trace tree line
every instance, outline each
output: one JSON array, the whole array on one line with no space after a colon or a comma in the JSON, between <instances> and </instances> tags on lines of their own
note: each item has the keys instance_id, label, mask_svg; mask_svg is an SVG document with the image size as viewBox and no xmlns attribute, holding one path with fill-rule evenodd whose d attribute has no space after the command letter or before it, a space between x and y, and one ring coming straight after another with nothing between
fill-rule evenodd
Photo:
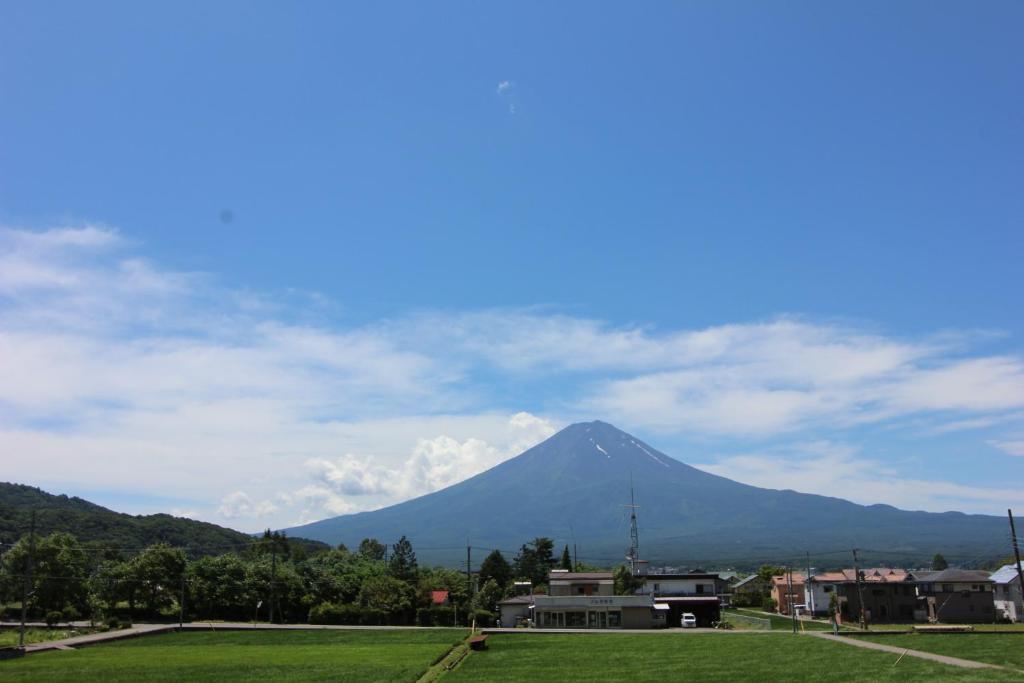
<instances>
[{"instance_id":1,"label":"tree line","mask_svg":"<svg viewBox=\"0 0 1024 683\"><path fill-rule=\"evenodd\" d=\"M301 623L453 625L475 619L484 626L493 622L499 601L512 594L514 581L528 581L541 592L552 568L591 570L598 568L573 564L567 546L557 559L552 539L539 537L523 545L510 561L498 550L490 551L474 576L457 569L419 566L411 541L404 536L388 548L377 539L366 538L353 550L344 546L309 552L280 533L267 531L245 549L192 558L182 548L158 542L130 555L115 548L96 548L78 541L75 536L60 531L31 540L25 536L7 550L0 561L0 599L6 607L5 619L19 619L22 594L26 594L29 617L54 623L81 619L114 625L136 620L186 620L267 621ZM624 577L617 573L617 588L628 592L628 570ZM438 590L448 594L439 604L434 598Z\"/></svg>"}]
</instances>

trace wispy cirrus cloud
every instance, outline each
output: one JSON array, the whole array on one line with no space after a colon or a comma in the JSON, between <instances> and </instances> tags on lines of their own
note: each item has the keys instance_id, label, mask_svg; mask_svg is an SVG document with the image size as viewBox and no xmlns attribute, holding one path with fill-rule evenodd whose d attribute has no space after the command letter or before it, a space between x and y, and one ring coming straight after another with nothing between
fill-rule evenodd
<instances>
[{"instance_id":1,"label":"wispy cirrus cloud","mask_svg":"<svg viewBox=\"0 0 1024 683\"><path fill-rule=\"evenodd\" d=\"M225 287L213 274L177 272L146 259L120 232L89 225L38 232L0 230L0 451L32 455L5 464L10 479L80 490L190 491L182 505L206 518L259 528L387 505L464 479L535 444L568 420L600 418L667 438L708 438L752 445L771 438L803 442L827 432L911 421L937 431L986 430L977 443L1014 455L1024 406L1024 359L1012 353L984 354L974 350L982 336L967 331L904 339L849 324L790 317L697 329L658 330L531 309L409 313L359 326L304 313L303 303L283 307L275 295ZM528 397L508 400L505 386L527 383ZM949 488L970 503L971 490Z\"/></svg>"}]
</instances>

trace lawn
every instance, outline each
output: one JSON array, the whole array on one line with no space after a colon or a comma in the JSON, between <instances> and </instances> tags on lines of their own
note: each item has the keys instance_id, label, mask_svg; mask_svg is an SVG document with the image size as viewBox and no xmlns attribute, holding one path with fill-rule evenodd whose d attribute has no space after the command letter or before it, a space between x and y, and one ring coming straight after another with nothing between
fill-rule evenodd
<instances>
[{"instance_id":1,"label":"lawn","mask_svg":"<svg viewBox=\"0 0 1024 683\"><path fill-rule=\"evenodd\" d=\"M30 628L26 629L25 640L26 644L63 639L91 633L95 630L86 628L80 629L60 629ZM0 647L18 646L19 642L19 628L5 628L0 631Z\"/></svg>"},{"instance_id":2,"label":"lawn","mask_svg":"<svg viewBox=\"0 0 1024 683\"><path fill-rule=\"evenodd\" d=\"M462 629L425 629L421 630L350 630L185 632L149 636L70 651L57 651L31 654L21 659L0 662L0 679L5 681L28 680L45 681L70 680L114 682L119 681L230 681L267 680L310 681L414 681L441 655L467 634Z\"/></svg>"},{"instance_id":3,"label":"lawn","mask_svg":"<svg viewBox=\"0 0 1024 683\"><path fill-rule=\"evenodd\" d=\"M849 681L853 680L892 681L1020 681L1020 676L1009 672L962 669L905 656L896 666L898 656L791 633L675 633L667 634L590 634L582 635L502 634L489 637L489 651L472 653L446 680L485 683L495 681L565 682L603 680L627 680L633 682L677 680L709 681L778 680Z\"/></svg>"},{"instance_id":4,"label":"lawn","mask_svg":"<svg viewBox=\"0 0 1024 683\"><path fill-rule=\"evenodd\" d=\"M953 633L949 634L931 633L920 634L897 634L886 636L856 636L882 644L931 652L1015 668L1024 671L1024 633Z\"/></svg>"},{"instance_id":5,"label":"lawn","mask_svg":"<svg viewBox=\"0 0 1024 683\"><path fill-rule=\"evenodd\" d=\"M777 631L792 632L792 618L787 616L766 613L755 610L740 609L723 610L723 615L726 621L729 621L729 614L736 614L765 619L770 619L773 631ZM831 624L821 621L797 620L797 626L803 630L826 631L832 631ZM734 620L735 625L740 628L744 628L738 620Z\"/></svg>"}]
</instances>

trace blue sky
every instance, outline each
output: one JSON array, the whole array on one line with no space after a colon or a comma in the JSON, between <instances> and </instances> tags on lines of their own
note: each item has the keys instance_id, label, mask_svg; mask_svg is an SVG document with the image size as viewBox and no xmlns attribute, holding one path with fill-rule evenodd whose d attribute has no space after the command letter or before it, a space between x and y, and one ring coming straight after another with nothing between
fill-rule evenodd
<instances>
[{"instance_id":1,"label":"blue sky","mask_svg":"<svg viewBox=\"0 0 1024 683\"><path fill-rule=\"evenodd\" d=\"M6 3L0 11L0 391L0 451L22 455L6 476L134 511L170 509L248 529L373 507L435 489L508 457L574 419L607 419L681 459L743 481L926 509L1005 510L1024 483L1024 358L1020 310L1024 163L1024 59L1015 30L1024 18L1021 3L650 3L640 8L586 3L371 3Z\"/></svg>"}]
</instances>

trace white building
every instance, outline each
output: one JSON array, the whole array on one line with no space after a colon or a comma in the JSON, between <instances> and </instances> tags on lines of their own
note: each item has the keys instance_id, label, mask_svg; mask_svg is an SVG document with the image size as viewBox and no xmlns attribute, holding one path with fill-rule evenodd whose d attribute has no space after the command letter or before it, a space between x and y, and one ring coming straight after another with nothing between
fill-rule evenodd
<instances>
[{"instance_id":1,"label":"white building","mask_svg":"<svg viewBox=\"0 0 1024 683\"><path fill-rule=\"evenodd\" d=\"M1014 622L1024 621L1024 600L1017 570L1016 565L1005 565L989 577L994 583L993 599L997 617L1002 617Z\"/></svg>"}]
</instances>

